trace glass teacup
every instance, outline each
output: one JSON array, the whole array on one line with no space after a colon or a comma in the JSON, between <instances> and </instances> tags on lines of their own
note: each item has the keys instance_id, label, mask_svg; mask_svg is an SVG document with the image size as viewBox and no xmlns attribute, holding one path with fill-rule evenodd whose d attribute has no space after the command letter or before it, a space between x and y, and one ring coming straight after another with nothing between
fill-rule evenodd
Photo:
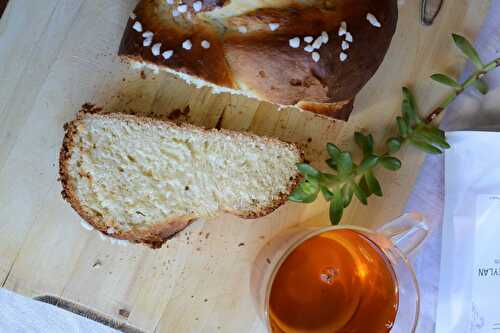
<instances>
[{"instance_id":1,"label":"glass teacup","mask_svg":"<svg viewBox=\"0 0 500 333\"><path fill-rule=\"evenodd\" d=\"M356 278L370 268L370 262L377 258L386 262L394 278L394 289L388 297L395 297L393 318L385 322L380 330L373 329L369 332L415 333L418 320L420 303L419 286L413 269L407 257L412 252L420 245L427 236L429 231L428 225L422 215L414 213L404 215L374 231L362 227L346 225L319 227L293 227L283 232L266 244L259 253L253 266L251 278L251 289L258 312L269 332L317 332L336 331L331 328L326 329L307 322L306 312L312 308L292 309L295 317L278 321L276 313L285 311L275 301L279 296L286 300L285 308L291 306L290 298L286 299L286 292L276 292L275 283L292 280L302 273L300 265L288 275L284 270L293 261L300 264L300 260L304 260L304 270L311 268L311 259L302 253L305 245L320 237L328 237L343 234L357 235L370 244L368 248L380 254L372 257L358 244L352 244L353 251L359 252L366 265L356 270ZM317 269L318 283L336 284L335 278L345 275L345 267L337 267L331 265L325 269ZM367 318L361 318L358 303L357 315L340 324L350 328L335 330L339 332L357 332L354 320L365 320L365 324L369 324ZM298 290L292 292L295 296L303 294L309 298L313 297L307 290L307 280ZM299 322L297 317L301 317L303 326L289 329L286 322ZM339 286L354 296L358 292L355 283L349 291L344 285ZM339 239L347 248L351 247L348 239ZM327 290L328 286L319 285L320 291ZM329 323L334 326L338 328L338 323ZM314 318L321 316L313 313ZM332 311L332 319L336 313Z\"/></svg>"}]
</instances>

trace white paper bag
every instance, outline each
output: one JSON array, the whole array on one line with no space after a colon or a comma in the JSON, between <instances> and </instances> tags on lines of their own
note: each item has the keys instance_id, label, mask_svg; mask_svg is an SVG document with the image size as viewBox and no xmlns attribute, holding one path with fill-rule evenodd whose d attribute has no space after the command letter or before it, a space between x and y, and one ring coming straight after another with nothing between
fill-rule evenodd
<instances>
[{"instance_id":1,"label":"white paper bag","mask_svg":"<svg viewBox=\"0 0 500 333\"><path fill-rule=\"evenodd\" d=\"M445 204L438 306L437 310L436 333L479 333L500 331L500 133L490 132L448 132L447 138L453 148L445 152Z\"/></svg>"}]
</instances>

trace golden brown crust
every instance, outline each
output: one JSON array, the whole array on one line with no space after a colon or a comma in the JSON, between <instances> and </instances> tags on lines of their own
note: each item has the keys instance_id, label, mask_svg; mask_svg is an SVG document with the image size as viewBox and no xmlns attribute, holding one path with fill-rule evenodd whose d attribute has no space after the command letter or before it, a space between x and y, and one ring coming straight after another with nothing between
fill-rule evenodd
<instances>
[{"instance_id":1,"label":"golden brown crust","mask_svg":"<svg viewBox=\"0 0 500 333\"><path fill-rule=\"evenodd\" d=\"M110 226L119 226L119 223L105 223L97 216L82 206L74 190L74 186L71 182L68 163L71 157L71 153L74 146L74 139L77 132L77 127L83 118L102 110L88 103L83 105L75 120L64 124L65 134L59 157L59 179L63 188L61 195L83 219L94 227L104 235L137 243L142 243L154 248L160 248L166 241L185 228L197 218L204 218L197 216L185 216L167 220L145 228L133 227L128 231L117 228L110 235L107 231ZM99 117L125 120L150 124L167 124L171 126L208 131L216 131L233 136L259 137L249 133L244 134L227 130L205 129L187 124L176 124L170 121L130 115L110 113L112 114L100 114ZM227 211L229 213L244 218L251 219L268 215L286 202L289 195L295 188L303 177L298 173L290 180L287 193L282 193L267 206L257 211L244 213ZM302 151L294 144L286 143L291 147L304 159ZM270 143L283 143L282 141L272 138L263 138Z\"/></svg>"},{"instance_id":2,"label":"golden brown crust","mask_svg":"<svg viewBox=\"0 0 500 333\"><path fill-rule=\"evenodd\" d=\"M224 87L239 89L258 98L282 105L314 105L306 110L341 119L347 119L352 108L346 107L340 111L336 103L350 102L377 70L387 51L396 28L398 12L396 0L344 0L332 2L318 0L317 5L306 7L297 4L281 8L260 8L222 21L223 29L202 19L203 14L192 15L192 19L172 19L169 12L155 10L160 0L141 0L135 12L145 30L160 31L154 42L161 42L164 47L179 50L177 59L166 60L152 56L150 48L142 46L142 35L131 28L135 21L130 20L124 34L119 54L127 59L147 62L185 73ZM317 63L312 60L311 54L304 51L304 36L319 36L323 30L329 33L329 42L321 47L319 51L321 58ZM346 51L348 58L344 62L340 60L341 47L344 36L337 36L341 21L347 22L347 29L355 39ZM181 50L182 39L189 35L194 39L199 35L191 51ZM366 18L367 13L375 15L382 25L379 29L371 25ZM288 41L294 37L301 37L301 48L291 48ZM199 45L199 41L207 38L214 47L205 51ZM271 31L268 26L272 22L280 25L277 30ZM237 30L243 26L249 31L243 34ZM327 104L323 108L318 104ZM168 36L163 31L168 31Z\"/></svg>"},{"instance_id":3,"label":"golden brown crust","mask_svg":"<svg viewBox=\"0 0 500 333\"><path fill-rule=\"evenodd\" d=\"M194 18L196 24L175 24L167 18L166 14L160 14L165 10L163 5L159 6L158 1L147 0L139 2L134 12L145 30L155 33L152 44L162 43L161 51L174 50L173 56L167 60L161 55L157 56L153 55L150 47L144 47L142 33L132 29L135 20L129 19L118 53L132 60L151 63L167 67L179 72L195 76L218 85L229 87L235 87L230 70L224 59L223 46L215 28L200 19ZM182 49L182 43L189 39L193 47L189 50ZM201 42L205 40L210 42L210 49L201 48Z\"/></svg>"}]
</instances>

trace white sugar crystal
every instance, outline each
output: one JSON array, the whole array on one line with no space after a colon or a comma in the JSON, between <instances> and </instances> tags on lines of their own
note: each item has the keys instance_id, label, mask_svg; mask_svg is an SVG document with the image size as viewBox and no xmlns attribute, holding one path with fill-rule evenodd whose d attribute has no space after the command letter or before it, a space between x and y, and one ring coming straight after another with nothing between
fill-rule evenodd
<instances>
[{"instance_id":1,"label":"white sugar crystal","mask_svg":"<svg viewBox=\"0 0 500 333\"><path fill-rule=\"evenodd\" d=\"M296 37L289 40L289 46L293 48L299 48L300 46L300 38L298 37Z\"/></svg>"},{"instance_id":2,"label":"white sugar crystal","mask_svg":"<svg viewBox=\"0 0 500 333\"><path fill-rule=\"evenodd\" d=\"M143 28L142 29L142 24L138 21L136 21L133 26L133 29L138 32L142 32Z\"/></svg>"},{"instance_id":3,"label":"white sugar crystal","mask_svg":"<svg viewBox=\"0 0 500 333\"><path fill-rule=\"evenodd\" d=\"M205 40L204 39L201 43L202 48L206 49L210 48L211 45L209 41Z\"/></svg>"},{"instance_id":4,"label":"white sugar crystal","mask_svg":"<svg viewBox=\"0 0 500 333\"><path fill-rule=\"evenodd\" d=\"M320 48L322 44L322 39L320 35L314 42L312 45L312 46L314 49L318 49Z\"/></svg>"},{"instance_id":5,"label":"white sugar crystal","mask_svg":"<svg viewBox=\"0 0 500 333\"><path fill-rule=\"evenodd\" d=\"M342 52L341 51L339 58L340 56L340 59L343 63L346 59L347 61L348 55L346 53Z\"/></svg>"},{"instance_id":6,"label":"white sugar crystal","mask_svg":"<svg viewBox=\"0 0 500 333\"><path fill-rule=\"evenodd\" d=\"M317 52L313 52L312 54L312 58L314 62L319 62L320 58L320 54Z\"/></svg>"},{"instance_id":7,"label":"white sugar crystal","mask_svg":"<svg viewBox=\"0 0 500 333\"><path fill-rule=\"evenodd\" d=\"M342 21L341 24L340 29L339 27L338 35L341 36L345 35L347 31L347 25L345 21Z\"/></svg>"},{"instance_id":8,"label":"white sugar crystal","mask_svg":"<svg viewBox=\"0 0 500 333\"><path fill-rule=\"evenodd\" d=\"M248 30L247 27L243 26L239 26L238 29L239 32L242 33L247 33Z\"/></svg>"},{"instance_id":9,"label":"white sugar crystal","mask_svg":"<svg viewBox=\"0 0 500 333\"><path fill-rule=\"evenodd\" d=\"M166 0L166 3L169 5L173 5L174 4L174 0Z\"/></svg>"},{"instance_id":10,"label":"white sugar crystal","mask_svg":"<svg viewBox=\"0 0 500 333\"><path fill-rule=\"evenodd\" d=\"M353 41L353 37L351 33L347 32L345 38L346 41L350 43L354 42Z\"/></svg>"},{"instance_id":11,"label":"white sugar crystal","mask_svg":"<svg viewBox=\"0 0 500 333\"><path fill-rule=\"evenodd\" d=\"M149 47L152 43L152 38L146 38L143 42L143 46L145 47Z\"/></svg>"},{"instance_id":12,"label":"white sugar crystal","mask_svg":"<svg viewBox=\"0 0 500 333\"><path fill-rule=\"evenodd\" d=\"M202 7L202 3L201 1L197 1L193 3L193 8L195 12L197 12L201 11Z\"/></svg>"},{"instance_id":13,"label":"white sugar crystal","mask_svg":"<svg viewBox=\"0 0 500 333\"><path fill-rule=\"evenodd\" d=\"M186 13L188 9L188 6L186 4L182 4L177 7L177 11L181 13Z\"/></svg>"},{"instance_id":14,"label":"white sugar crystal","mask_svg":"<svg viewBox=\"0 0 500 333\"><path fill-rule=\"evenodd\" d=\"M373 14L369 13L368 13L366 17L366 18L371 25L378 28L381 28L381 24L378 20Z\"/></svg>"},{"instance_id":15,"label":"white sugar crystal","mask_svg":"<svg viewBox=\"0 0 500 333\"><path fill-rule=\"evenodd\" d=\"M157 43L152 46L152 52L154 56L159 56L161 52L161 48L162 44L161 43Z\"/></svg>"},{"instance_id":16,"label":"white sugar crystal","mask_svg":"<svg viewBox=\"0 0 500 333\"><path fill-rule=\"evenodd\" d=\"M304 42L308 43L312 43L314 39L312 36L307 36L305 37L304 38Z\"/></svg>"},{"instance_id":17,"label":"white sugar crystal","mask_svg":"<svg viewBox=\"0 0 500 333\"><path fill-rule=\"evenodd\" d=\"M341 46L342 50L346 50L349 49L349 43L345 41L342 41L342 42Z\"/></svg>"},{"instance_id":18,"label":"white sugar crystal","mask_svg":"<svg viewBox=\"0 0 500 333\"><path fill-rule=\"evenodd\" d=\"M325 44L327 44L329 40L329 36L327 32L325 31L324 30L321 34L322 43Z\"/></svg>"},{"instance_id":19,"label":"white sugar crystal","mask_svg":"<svg viewBox=\"0 0 500 333\"><path fill-rule=\"evenodd\" d=\"M269 26L270 30L273 31L277 30L280 26L280 24L276 23L270 23Z\"/></svg>"},{"instance_id":20,"label":"white sugar crystal","mask_svg":"<svg viewBox=\"0 0 500 333\"><path fill-rule=\"evenodd\" d=\"M150 31L147 31L145 32L141 35L145 38L152 39L154 35L154 33Z\"/></svg>"},{"instance_id":21,"label":"white sugar crystal","mask_svg":"<svg viewBox=\"0 0 500 333\"><path fill-rule=\"evenodd\" d=\"M312 45L308 45L303 49L307 52L310 53L314 51L314 47L313 49Z\"/></svg>"},{"instance_id":22,"label":"white sugar crystal","mask_svg":"<svg viewBox=\"0 0 500 333\"><path fill-rule=\"evenodd\" d=\"M164 52L163 51L162 55L165 60L166 60L172 57L173 56L173 52L172 50L168 50Z\"/></svg>"},{"instance_id":23,"label":"white sugar crystal","mask_svg":"<svg viewBox=\"0 0 500 333\"><path fill-rule=\"evenodd\" d=\"M181 13L176 9L175 8L172 12L172 16L175 17L179 16Z\"/></svg>"},{"instance_id":24,"label":"white sugar crystal","mask_svg":"<svg viewBox=\"0 0 500 333\"><path fill-rule=\"evenodd\" d=\"M183 48L187 50L190 50L192 47L192 42L188 39L189 40L185 40L182 45Z\"/></svg>"},{"instance_id":25,"label":"white sugar crystal","mask_svg":"<svg viewBox=\"0 0 500 333\"><path fill-rule=\"evenodd\" d=\"M116 229L112 227L109 227L106 232L108 234L112 234L116 233Z\"/></svg>"}]
</instances>

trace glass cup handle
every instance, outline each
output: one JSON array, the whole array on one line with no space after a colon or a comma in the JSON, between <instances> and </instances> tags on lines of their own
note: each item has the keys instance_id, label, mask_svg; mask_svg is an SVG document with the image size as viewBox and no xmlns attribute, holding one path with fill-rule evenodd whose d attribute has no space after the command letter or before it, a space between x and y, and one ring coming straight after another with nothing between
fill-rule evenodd
<instances>
[{"instance_id":1,"label":"glass cup handle","mask_svg":"<svg viewBox=\"0 0 500 333\"><path fill-rule=\"evenodd\" d=\"M430 231L429 225L424 216L419 213L407 213L377 229L377 231L385 236L392 241L395 246L396 246L407 256L414 252L423 242L428 235Z\"/></svg>"}]
</instances>

